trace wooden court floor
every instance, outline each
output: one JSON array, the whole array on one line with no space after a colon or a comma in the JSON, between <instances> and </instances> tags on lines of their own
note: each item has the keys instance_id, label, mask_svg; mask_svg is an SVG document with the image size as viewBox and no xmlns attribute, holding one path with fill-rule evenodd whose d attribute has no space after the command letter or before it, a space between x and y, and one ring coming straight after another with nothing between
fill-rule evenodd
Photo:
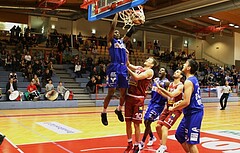
<instances>
[{"instance_id":1,"label":"wooden court floor","mask_svg":"<svg viewBox=\"0 0 240 153\"><path fill-rule=\"evenodd\" d=\"M123 153L127 144L125 132L125 123L119 122L114 112L115 107L109 107L108 112L109 126L103 126L100 120L101 107L83 107L81 108L67 108L45 109L0 110L0 132L7 136L6 138L0 147L0 153L50 153L78 153L82 152L91 153ZM197 145L201 152L208 153L240 153L240 102L229 102L226 110L220 110L219 103L204 103L205 107L205 113L202 127L201 140L201 144ZM180 120L176 123L169 133L167 147L168 145L168 153L183 153L181 147L174 138L174 133ZM140 152L144 153L153 153L159 146L159 140L151 147L145 147L145 149ZM152 123L152 128L154 132L156 123ZM142 124L141 131L143 132L144 128Z\"/></svg>"}]
</instances>

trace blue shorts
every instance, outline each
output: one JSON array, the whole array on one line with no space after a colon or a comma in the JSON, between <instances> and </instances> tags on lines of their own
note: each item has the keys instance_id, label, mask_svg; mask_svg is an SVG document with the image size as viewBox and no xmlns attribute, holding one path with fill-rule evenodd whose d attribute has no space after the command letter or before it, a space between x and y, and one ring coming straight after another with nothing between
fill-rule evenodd
<instances>
[{"instance_id":1,"label":"blue shorts","mask_svg":"<svg viewBox=\"0 0 240 153\"><path fill-rule=\"evenodd\" d=\"M114 64L116 63L112 64L112 62L108 67L106 72L107 76L106 83L108 88L128 88L128 73L126 65L118 64Z\"/></svg>"},{"instance_id":2,"label":"blue shorts","mask_svg":"<svg viewBox=\"0 0 240 153\"><path fill-rule=\"evenodd\" d=\"M177 129L175 136L178 141L178 142L182 144L182 143L187 142L189 144L199 144L200 142L200 133L201 125L203 117L203 111L202 111L195 113L188 116L184 116Z\"/></svg>"},{"instance_id":3,"label":"blue shorts","mask_svg":"<svg viewBox=\"0 0 240 153\"><path fill-rule=\"evenodd\" d=\"M158 103L154 103L150 101L148 105L148 109L147 107L146 112L144 116L144 120L148 120L153 121L157 120L159 116L162 112L165 106L166 105L159 105Z\"/></svg>"}]
</instances>

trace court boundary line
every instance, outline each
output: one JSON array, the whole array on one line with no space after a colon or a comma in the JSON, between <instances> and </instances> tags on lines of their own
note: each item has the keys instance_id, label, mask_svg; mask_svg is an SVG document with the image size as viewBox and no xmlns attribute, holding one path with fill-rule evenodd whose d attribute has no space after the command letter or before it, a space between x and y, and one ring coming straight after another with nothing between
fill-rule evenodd
<instances>
[{"instance_id":1,"label":"court boundary line","mask_svg":"<svg viewBox=\"0 0 240 153\"><path fill-rule=\"evenodd\" d=\"M4 139L9 142L10 146L11 144L15 149L21 153L24 153L18 146L13 143L12 144L12 140L11 142L6 136Z\"/></svg>"},{"instance_id":2,"label":"court boundary line","mask_svg":"<svg viewBox=\"0 0 240 153\"><path fill-rule=\"evenodd\" d=\"M53 143L51 144L55 145L61 149L69 153L73 153L72 151L57 143L44 135L43 135L40 133L34 130L33 130L27 126L23 125L21 122L16 119L12 119L13 121L14 122L19 125L28 130L28 131L32 131L30 132L34 133L43 139L48 141L48 143ZM3 111L2 113L1 111L0 113L4 115ZM18 145L16 146L20 146L22 145ZM8 116L7 118L9 118ZM22 153L24 153L23 151Z\"/></svg>"}]
</instances>

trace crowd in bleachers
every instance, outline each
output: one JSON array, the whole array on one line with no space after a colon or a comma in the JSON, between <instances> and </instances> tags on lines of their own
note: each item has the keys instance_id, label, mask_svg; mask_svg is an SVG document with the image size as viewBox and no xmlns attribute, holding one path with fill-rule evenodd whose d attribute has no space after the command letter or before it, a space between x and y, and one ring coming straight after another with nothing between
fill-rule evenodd
<instances>
[{"instance_id":1,"label":"crowd in bleachers","mask_svg":"<svg viewBox=\"0 0 240 153\"><path fill-rule=\"evenodd\" d=\"M34 40L31 34L31 29L27 28L23 36L24 39L20 38L19 27L14 27L11 31L11 41L17 37L16 45L12 50L6 49L6 45L0 42L0 64L3 65L6 70L15 72L16 70L20 70L22 72L24 79L30 82L34 77L38 77L40 80L40 85L37 86L41 93L41 86L44 87L53 74L53 63L72 63L72 70L76 73L75 78L82 77L88 70L91 74L88 77L89 81L95 80L93 84L89 83L94 86L97 84L104 84L105 80L106 68L109 62L106 37L97 37L93 34L92 36L82 36L80 31L78 35L74 36L74 40L73 45L80 53L74 56L73 57L71 47L71 35L59 34L56 30L47 37L46 47L56 48L54 49L46 56L46 54L42 52L33 52L28 44L32 44L33 40ZM230 85L238 85L239 80L239 72L237 72L234 66L230 67L222 67L206 62L200 62L200 68L197 75L202 86L212 85L210 86L223 85L225 80L229 81ZM196 58L195 52L188 53L185 51L169 51L167 50L163 51L158 43L154 41L154 45L147 45L149 50L154 50L150 56L154 56L158 59L160 63L165 63L169 72L168 76L170 80L173 73L176 69L181 69L184 61L189 58L197 59ZM126 46L130 53L130 62L137 66L144 61L147 55L148 57L151 51L147 54L133 48L133 44L129 43ZM89 90L90 94L91 93L96 91Z\"/></svg>"},{"instance_id":2,"label":"crowd in bleachers","mask_svg":"<svg viewBox=\"0 0 240 153\"><path fill-rule=\"evenodd\" d=\"M200 85L203 86L223 86L225 83L225 81L228 81L230 86L238 86L238 83L240 83L240 75L239 71L236 70L235 65L229 66L218 66L220 65L210 63L206 61L201 62L200 60L199 65L199 69L196 75L198 77ZM168 66L169 78L171 79L170 77L176 69L181 69L185 60L189 58L193 58L196 59L195 54L194 52L188 55L184 52L183 53L176 56L165 56L164 59L160 58L160 60L161 62L168 61Z\"/></svg>"}]
</instances>

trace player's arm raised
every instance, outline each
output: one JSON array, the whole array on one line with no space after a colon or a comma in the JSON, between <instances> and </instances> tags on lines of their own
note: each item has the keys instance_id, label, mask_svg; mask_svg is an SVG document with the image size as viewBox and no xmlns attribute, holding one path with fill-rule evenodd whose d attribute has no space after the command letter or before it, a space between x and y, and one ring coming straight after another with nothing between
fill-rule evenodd
<instances>
[{"instance_id":1,"label":"player's arm raised","mask_svg":"<svg viewBox=\"0 0 240 153\"><path fill-rule=\"evenodd\" d=\"M170 92L167 90L161 87L158 89L162 91L160 92L162 92L168 96L172 98L176 97L183 92L183 87L185 86L181 85L178 85L177 89L176 89L172 92Z\"/></svg>"},{"instance_id":2,"label":"player's arm raised","mask_svg":"<svg viewBox=\"0 0 240 153\"><path fill-rule=\"evenodd\" d=\"M193 85L191 81L187 80L186 80L184 84L184 96L183 100L180 101L174 104L174 106L169 108L170 111L176 110L180 110L186 107L190 104L190 101L193 90Z\"/></svg>"},{"instance_id":3,"label":"player's arm raised","mask_svg":"<svg viewBox=\"0 0 240 153\"><path fill-rule=\"evenodd\" d=\"M112 38L113 40L114 35L114 31L116 27L118 18L118 13L116 13L114 18L113 19L112 24L110 30L108 34L107 40L108 44L111 43Z\"/></svg>"},{"instance_id":4,"label":"player's arm raised","mask_svg":"<svg viewBox=\"0 0 240 153\"><path fill-rule=\"evenodd\" d=\"M131 64L129 60L129 54L127 52L127 62L126 62L128 69L132 70L133 71L137 70L140 66L136 66Z\"/></svg>"},{"instance_id":5,"label":"player's arm raised","mask_svg":"<svg viewBox=\"0 0 240 153\"><path fill-rule=\"evenodd\" d=\"M136 31L134 26L131 26L127 31L127 32L123 38L123 40L125 43L128 42L132 35L132 34L136 33L134 32Z\"/></svg>"},{"instance_id":6,"label":"player's arm raised","mask_svg":"<svg viewBox=\"0 0 240 153\"><path fill-rule=\"evenodd\" d=\"M151 79L153 77L154 73L152 69L149 69L144 72L143 72L139 74L138 74L134 72L128 67L128 71L131 76L132 76L134 80L142 80L147 78Z\"/></svg>"}]
</instances>

